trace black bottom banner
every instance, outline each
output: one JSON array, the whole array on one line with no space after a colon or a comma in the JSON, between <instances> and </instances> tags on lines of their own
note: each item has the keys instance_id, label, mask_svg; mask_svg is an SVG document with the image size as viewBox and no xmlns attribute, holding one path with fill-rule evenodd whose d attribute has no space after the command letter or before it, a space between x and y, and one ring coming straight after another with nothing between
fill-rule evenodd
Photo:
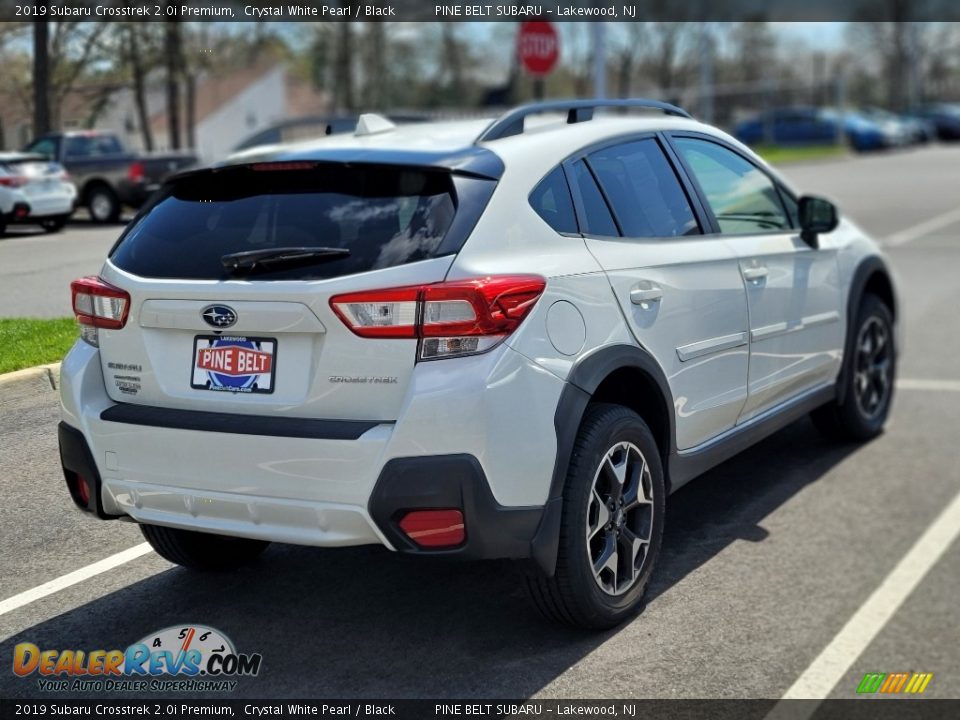
<instances>
[{"instance_id":1,"label":"black bottom banner","mask_svg":"<svg viewBox=\"0 0 960 720\"><path fill-rule=\"evenodd\" d=\"M202 718L391 718L402 720L431 720L445 718L489 719L494 718L577 718L583 720L630 718L681 720L864 720L948 718L960 718L960 700L875 699L813 701L733 700L530 700L523 701L492 700L322 700L93 700L0 700L0 719L77 717Z\"/></svg>"}]
</instances>

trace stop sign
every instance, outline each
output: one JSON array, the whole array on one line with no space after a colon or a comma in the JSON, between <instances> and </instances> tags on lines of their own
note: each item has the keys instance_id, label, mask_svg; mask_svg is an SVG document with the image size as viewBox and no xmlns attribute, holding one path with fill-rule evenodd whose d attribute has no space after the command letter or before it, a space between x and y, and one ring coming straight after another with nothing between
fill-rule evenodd
<instances>
[{"instance_id":1,"label":"stop sign","mask_svg":"<svg viewBox=\"0 0 960 720\"><path fill-rule=\"evenodd\" d=\"M552 23L544 21L521 22L518 37L518 54L520 61L527 72L535 76L545 76L552 71L559 57L559 39Z\"/></svg>"}]
</instances>

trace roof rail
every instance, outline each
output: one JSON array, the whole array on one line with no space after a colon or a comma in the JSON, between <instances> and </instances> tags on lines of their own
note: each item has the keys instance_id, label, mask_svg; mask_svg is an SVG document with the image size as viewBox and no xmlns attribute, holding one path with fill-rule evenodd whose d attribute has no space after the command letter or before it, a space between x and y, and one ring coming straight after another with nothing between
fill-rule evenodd
<instances>
[{"instance_id":1,"label":"roof rail","mask_svg":"<svg viewBox=\"0 0 960 720\"><path fill-rule=\"evenodd\" d=\"M524 105L509 111L498 118L482 132L475 142L495 140L523 133L525 120L528 116L548 113L567 112L567 124L572 124L592 120L595 108L638 108L659 110L669 115L692 119L691 115L681 108L667 103L648 99L630 99L560 100L535 103Z\"/></svg>"}]
</instances>

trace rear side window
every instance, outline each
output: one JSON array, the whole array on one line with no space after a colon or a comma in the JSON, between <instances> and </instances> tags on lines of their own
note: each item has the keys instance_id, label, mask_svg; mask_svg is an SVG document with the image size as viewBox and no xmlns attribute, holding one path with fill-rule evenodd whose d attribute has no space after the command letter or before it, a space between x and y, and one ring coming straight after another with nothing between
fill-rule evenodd
<instances>
[{"instance_id":1,"label":"rear side window","mask_svg":"<svg viewBox=\"0 0 960 720\"><path fill-rule=\"evenodd\" d=\"M656 140L651 138L604 148L589 155L588 160L620 224L623 235L629 237L672 237L700 234L701 230L686 196L675 173Z\"/></svg>"},{"instance_id":2,"label":"rear side window","mask_svg":"<svg viewBox=\"0 0 960 720\"><path fill-rule=\"evenodd\" d=\"M557 167L542 180L530 195L530 203L536 213L556 231L562 233L577 233L578 229L570 191L562 168Z\"/></svg>"},{"instance_id":3,"label":"rear side window","mask_svg":"<svg viewBox=\"0 0 960 720\"><path fill-rule=\"evenodd\" d=\"M582 220L585 226L582 231L588 235L613 237L620 236L615 222L590 170L583 161L578 161L572 166L573 172L573 179L583 205L584 216Z\"/></svg>"},{"instance_id":4,"label":"rear side window","mask_svg":"<svg viewBox=\"0 0 960 720\"><path fill-rule=\"evenodd\" d=\"M343 248L349 250L349 256L324 258L322 262L297 266L271 266L250 277L260 280L302 280L321 279L385 268L435 257L454 218L456 205L452 180L447 172L381 166L320 163L307 165L307 169L277 169L277 165L233 167L193 174L168 187L121 239L110 257L113 263L127 272L146 277L194 279L227 279L221 260L226 254L282 248Z\"/></svg>"},{"instance_id":5,"label":"rear side window","mask_svg":"<svg viewBox=\"0 0 960 720\"><path fill-rule=\"evenodd\" d=\"M675 143L700 185L715 216L723 234L762 233L791 228L791 223L787 217L774 183L764 172L734 152L712 142L688 138L675 138Z\"/></svg>"}]
</instances>

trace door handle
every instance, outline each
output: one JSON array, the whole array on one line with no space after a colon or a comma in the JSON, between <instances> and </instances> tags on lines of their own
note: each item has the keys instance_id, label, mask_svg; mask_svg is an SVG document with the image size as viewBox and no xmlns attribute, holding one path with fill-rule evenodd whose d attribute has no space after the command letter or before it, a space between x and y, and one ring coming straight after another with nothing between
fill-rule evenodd
<instances>
[{"instance_id":1,"label":"door handle","mask_svg":"<svg viewBox=\"0 0 960 720\"><path fill-rule=\"evenodd\" d=\"M663 295L662 287L654 285L646 287L635 286L630 292L630 299L632 303L638 305L649 302L657 302L661 300Z\"/></svg>"},{"instance_id":2,"label":"door handle","mask_svg":"<svg viewBox=\"0 0 960 720\"><path fill-rule=\"evenodd\" d=\"M756 266L752 267L747 267L742 270L743 277L748 281L757 282L767 277L769 272L767 267L763 266Z\"/></svg>"}]
</instances>

